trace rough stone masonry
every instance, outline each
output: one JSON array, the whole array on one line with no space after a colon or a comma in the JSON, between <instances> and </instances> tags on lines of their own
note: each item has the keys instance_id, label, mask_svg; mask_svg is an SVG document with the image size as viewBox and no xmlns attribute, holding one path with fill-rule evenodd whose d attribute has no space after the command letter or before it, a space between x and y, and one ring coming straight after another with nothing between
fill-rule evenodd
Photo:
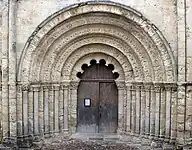
<instances>
[{"instance_id":1,"label":"rough stone masonry","mask_svg":"<svg viewBox=\"0 0 192 150\"><path fill-rule=\"evenodd\" d=\"M1 51L0 56L1 60L0 64L1 78L0 103L0 122L2 138L6 139L9 138L21 139L31 136L42 138L48 136L56 135L60 133L71 135L76 133L78 113L77 114L78 91L80 80L77 75L78 72L84 73L83 65L90 66L91 60L95 60L98 64L100 60L105 60L107 66L113 65L113 72L118 72L119 76L115 81L118 92L118 106L117 135L125 136L124 135L163 141L167 143L174 143L182 148L190 145L192 141L192 22L192 0L128 0L97 1L75 0L2 0L0 3L0 20L1 24L0 29L0 47Z\"/></svg>"}]
</instances>

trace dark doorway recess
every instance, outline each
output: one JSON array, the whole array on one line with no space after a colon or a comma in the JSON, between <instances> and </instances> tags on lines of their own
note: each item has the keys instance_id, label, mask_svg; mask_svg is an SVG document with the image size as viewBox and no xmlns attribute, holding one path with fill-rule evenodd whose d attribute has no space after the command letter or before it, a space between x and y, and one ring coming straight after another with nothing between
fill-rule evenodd
<instances>
[{"instance_id":1,"label":"dark doorway recess","mask_svg":"<svg viewBox=\"0 0 192 150\"><path fill-rule=\"evenodd\" d=\"M87 64L83 64L82 67L83 73L77 72L77 77L81 79L78 87L78 91L77 112L77 132L105 133L115 133L117 129L118 115L118 92L117 87L115 81L119 76L120 75L116 72L113 73L114 67L112 64L110 64L106 66L106 64L105 60L101 59L98 64L95 60L91 60L90 63L92 65L88 66Z\"/></svg>"}]
</instances>

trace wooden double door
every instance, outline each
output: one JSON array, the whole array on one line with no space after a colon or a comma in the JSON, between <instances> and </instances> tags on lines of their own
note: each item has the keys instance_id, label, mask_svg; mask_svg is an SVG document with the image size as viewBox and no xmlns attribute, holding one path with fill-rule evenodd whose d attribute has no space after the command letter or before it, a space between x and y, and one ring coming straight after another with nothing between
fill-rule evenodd
<instances>
[{"instance_id":1,"label":"wooden double door","mask_svg":"<svg viewBox=\"0 0 192 150\"><path fill-rule=\"evenodd\" d=\"M114 80L114 76L111 69L104 65L100 64L95 64L85 69L84 73L82 74L80 83L78 89L77 115L77 132L92 133L115 133L117 129L118 115L118 93L116 84Z\"/></svg>"}]
</instances>

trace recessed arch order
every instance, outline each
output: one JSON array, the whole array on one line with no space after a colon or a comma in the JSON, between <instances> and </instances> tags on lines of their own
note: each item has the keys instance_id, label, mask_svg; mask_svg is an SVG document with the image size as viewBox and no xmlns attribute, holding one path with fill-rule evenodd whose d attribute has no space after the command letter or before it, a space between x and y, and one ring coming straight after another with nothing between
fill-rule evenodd
<instances>
[{"instance_id":1,"label":"recessed arch order","mask_svg":"<svg viewBox=\"0 0 192 150\"><path fill-rule=\"evenodd\" d=\"M152 82L152 81L159 82L172 82L176 81L176 68L173 54L165 39L159 30L138 12L132 8L115 3L109 2L89 2L83 5L81 4L76 4L67 8L63 9L49 17L42 23L35 30L28 40L23 50L20 60L18 71L18 80L24 83L28 82L49 81L49 82L53 81L62 82L62 80L72 80L73 76L72 77L76 63L86 55L92 55L95 53L101 53L112 57L122 68L125 75L125 80Z\"/></svg>"}]
</instances>

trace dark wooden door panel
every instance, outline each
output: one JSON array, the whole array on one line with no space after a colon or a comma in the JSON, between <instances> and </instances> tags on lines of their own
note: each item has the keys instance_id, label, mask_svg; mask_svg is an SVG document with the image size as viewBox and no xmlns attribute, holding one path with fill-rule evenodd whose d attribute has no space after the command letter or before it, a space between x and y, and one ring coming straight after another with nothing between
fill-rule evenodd
<instances>
[{"instance_id":1,"label":"dark wooden door panel","mask_svg":"<svg viewBox=\"0 0 192 150\"><path fill-rule=\"evenodd\" d=\"M114 75L111 69L104 65L99 64L95 64L95 65L92 66L92 65L87 68L81 77L81 79L85 79L83 80L88 79L113 79L114 81Z\"/></svg>"},{"instance_id":2,"label":"dark wooden door panel","mask_svg":"<svg viewBox=\"0 0 192 150\"><path fill-rule=\"evenodd\" d=\"M99 83L97 82L80 82L80 84L78 88L78 96L77 109L78 107L77 114L78 122L77 131L80 132L98 132L98 113L99 95ZM86 98L91 100L91 105L90 107L86 107L84 103L84 101Z\"/></svg>"},{"instance_id":3,"label":"dark wooden door panel","mask_svg":"<svg viewBox=\"0 0 192 150\"><path fill-rule=\"evenodd\" d=\"M106 66L104 61L102 59L101 64L97 64L96 61L92 61L91 65L90 66L86 65L84 65L83 70L84 70L83 74L80 73L81 82L80 83L78 89L77 115L77 132L91 132L95 133L99 132L104 133L115 133L117 129L118 111L117 93L117 88L115 82L115 77L112 71L113 67ZM91 99L91 106L89 107L85 107L84 102L85 97L86 98Z\"/></svg>"},{"instance_id":4,"label":"dark wooden door panel","mask_svg":"<svg viewBox=\"0 0 192 150\"><path fill-rule=\"evenodd\" d=\"M118 109L117 102L117 96L118 96L117 92L117 88L115 82L109 83L111 82L105 83L101 82L99 86L100 90L100 98L99 115L99 132L108 133L115 133L117 129L117 122L118 118L117 113L118 112L117 107Z\"/></svg>"}]
</instances>

